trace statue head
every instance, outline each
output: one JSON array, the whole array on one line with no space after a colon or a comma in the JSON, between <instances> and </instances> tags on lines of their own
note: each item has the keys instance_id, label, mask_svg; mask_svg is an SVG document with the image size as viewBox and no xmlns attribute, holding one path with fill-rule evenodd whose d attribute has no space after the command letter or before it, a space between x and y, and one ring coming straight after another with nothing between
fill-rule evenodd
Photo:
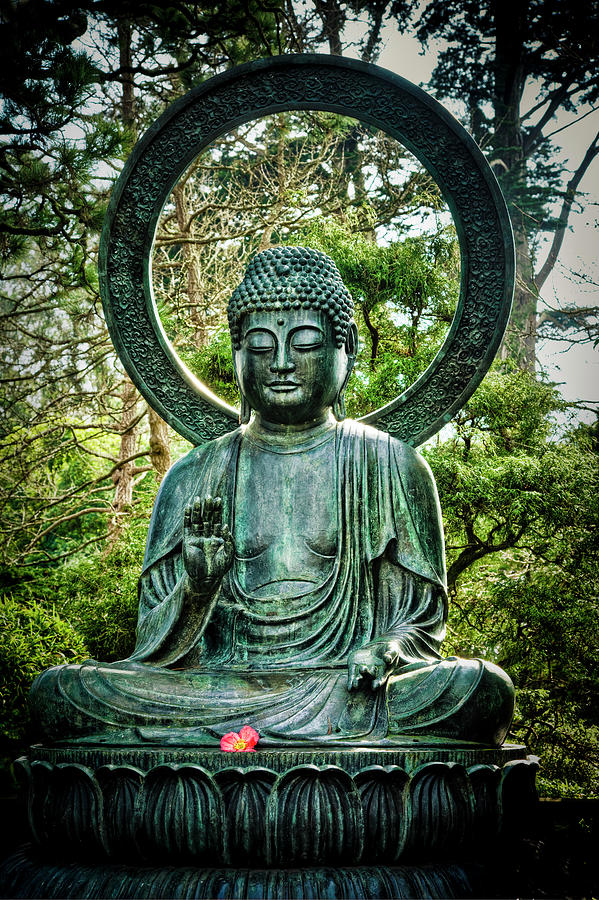
<instances>
[{"instance_id":1,"label":"statue head","mask_svg":"<svg viewBox=\"0 0 599 900\"><path fill-rule=\"evenodd\" d=\"M331 408L338 419L345 417L344 393L357 353L357 330L352 318L353 302L332 259L322 252L300 247L266 249L252 258L241 283L232 294L228 309L235 373L241 396L241 422L248 422L252 408L267 421L289 425L304 424L317 419Z\"/></svg>"}]
</instances>

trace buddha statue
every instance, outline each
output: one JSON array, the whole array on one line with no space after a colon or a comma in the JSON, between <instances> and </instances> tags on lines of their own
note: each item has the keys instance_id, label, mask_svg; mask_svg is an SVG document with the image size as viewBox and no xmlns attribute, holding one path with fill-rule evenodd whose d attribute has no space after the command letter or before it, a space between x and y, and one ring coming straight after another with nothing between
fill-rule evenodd
<instances>
[{"instance_id":1,"label":"buddha statue","mask_svg":"<svg viewBox=\"0 0 599 900\"><path fill-rule=\"evenodd\" d=\"M440 656L447 612L443 533L436 487L427 463L412 447L381 432L344 417L344 392L358 351L352 301L332 260L323 253L299 247L267 249L253 257L242 282L232 295L228 309L235 373L241 397L240 428L192 450L172 467L160 487L151 520L139 590L137 645L129 660L108 664L92 661L46 670L33 685L30 702L39 738L69 742L217 746L223 735L248 723L260 733L260 747L300 745L390 747L416 743L473 743L499 747L511 723L515 691L509 678L498 666L479 660Z\"/></svg>"}]
</instances>

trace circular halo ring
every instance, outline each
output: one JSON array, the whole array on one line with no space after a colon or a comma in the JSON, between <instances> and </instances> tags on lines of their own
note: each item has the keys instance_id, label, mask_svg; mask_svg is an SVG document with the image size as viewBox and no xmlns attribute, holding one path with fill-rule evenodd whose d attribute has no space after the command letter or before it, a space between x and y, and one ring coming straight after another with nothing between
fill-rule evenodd
<instances>
[{"instance_id":1,"label":"circular halo ring","mask_svg":"<svg viewBox=\"0 0 599 900\"><path fill-rule=\"evenodd\" d=\"M243 123L280 111L310 109L339 113L375 127L399 141L416 156L434 178L453 215L461 251L461 292L455 315L442 347L421 377L396 399L362 419L417 447L434 434L465 404L488 370L500 344L509 318L515 273L513 237L506 205L496 180L478 146L460 124L442 106L417 86L382 68L348 58L319 55L288 55L244 64L206 81L172 104L135 146L113 191L100 242L99 266L100 286L109 332L126 371L149 404L181 435L197 445L236 428L238 412L218 398L183 365L162 328L153 295L151 280L151 253L159 215L174 185L194 158L220 136Z\"/></svg>"}]
</instances>

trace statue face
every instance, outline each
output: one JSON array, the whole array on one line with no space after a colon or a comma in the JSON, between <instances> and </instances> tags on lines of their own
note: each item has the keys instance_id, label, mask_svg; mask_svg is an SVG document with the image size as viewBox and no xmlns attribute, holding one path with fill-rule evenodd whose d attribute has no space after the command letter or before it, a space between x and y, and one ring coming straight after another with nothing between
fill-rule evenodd
<instances>
[{"instance_id":1,"label":"statue face","mask_svg":"<svg viewBox=\"0 0 599 900\"><path fill-rule=\"evenodd\" d=\"M329 317L321 311L308 309L252 312L243 317L241 331L241 348L234 353L239 386L251 406L262 419L278 424L305 424L324 415L332 405L353 364L345 349L336 347Z\"/></svg>"}]
</instances>

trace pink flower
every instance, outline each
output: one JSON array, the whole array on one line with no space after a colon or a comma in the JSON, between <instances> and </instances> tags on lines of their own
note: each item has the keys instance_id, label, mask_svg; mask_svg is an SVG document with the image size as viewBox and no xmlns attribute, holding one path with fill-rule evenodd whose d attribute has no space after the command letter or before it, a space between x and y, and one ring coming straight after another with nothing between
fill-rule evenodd
<instances>
[{"instance_id":1,"label":"pink flower","mask_svg":"<svg viewBox=\"0 0 599 900\"><path fill-rule=\"evenodd\" d=\"M240 729L239 733L230 732L221 737L220 749L226 752L255 752L254 747L259 739L259 734L250 725L245 725Z\"/></svg>"}]
</instances>

